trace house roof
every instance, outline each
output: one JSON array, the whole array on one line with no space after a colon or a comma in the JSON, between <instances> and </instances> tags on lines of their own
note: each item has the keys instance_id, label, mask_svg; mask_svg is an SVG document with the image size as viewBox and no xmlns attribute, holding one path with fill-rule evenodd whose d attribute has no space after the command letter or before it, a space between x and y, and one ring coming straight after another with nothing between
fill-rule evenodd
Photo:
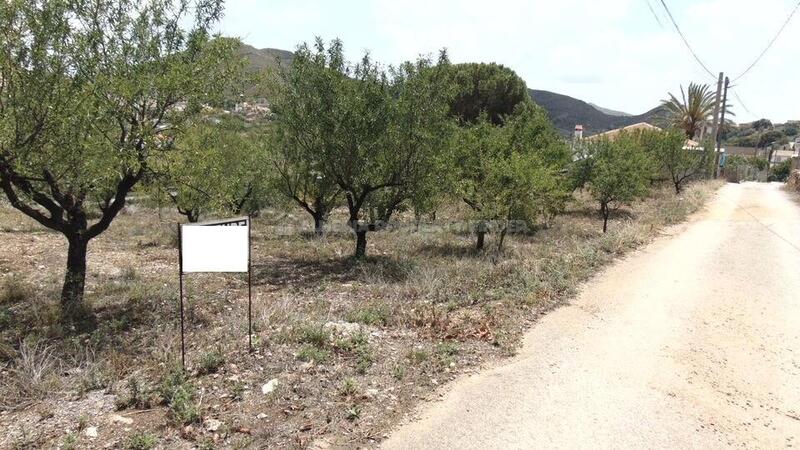
<instances>
[{"instance_id":1,"label":"house roof","mask_svg":"<svg viewBox=\"0 0 800 450\"><path fill-rule=\"evenodd\" d=\"M621 132L626 131L660 130L662 129L645 122L641 122L634 124L628 126L608 131L591 136L586 139L605 138L610 140L614 140Z\"/></svg>"}]
</instances>

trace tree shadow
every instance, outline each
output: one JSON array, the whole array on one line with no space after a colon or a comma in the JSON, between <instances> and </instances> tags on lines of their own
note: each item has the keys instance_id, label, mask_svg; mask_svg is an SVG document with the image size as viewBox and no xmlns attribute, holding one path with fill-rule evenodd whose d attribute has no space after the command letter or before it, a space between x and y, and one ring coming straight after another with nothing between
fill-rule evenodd
<instances>
[{"instance_id":1,"label":"tree shadow","mask_svg":"<svg viewBox=\"0 0 800 450\"><path fill-rule=\"evenodd\" d=\"M422 246L417 252L417 254L432 257L461 258L483 258L487 255L488 247L491 247L491 243L489 243L487 248L478 251L473 244L469 245L462 245L451 243L446 243L444 244L427 244Z\"/></svg>"},{"instance_id":2,"label":"tree shadow","mask_svg":"<svg viewBox=\"0 0 800 450\"><path fill-rule=\"evenodd\" d=\"M588 208L581 208L577 209L573 209L565 211L558 215L564 217L583 218L603 220L599 210L600 209ZM634 218L635 216L632 211L626 208L620 208L611 211L610 218L614 219L619 218Z\"/></svg>"},{"instance_id":3,"label":"tree shadow","mask_svg":"<svg viewBox=\"0 0 800 450\"><path fill-rule=\"evenodd\" d=\"M401 282L407 280L412 268L408 262L383 255L377 255L359 259L348 257L333 258L325 260L315 260L287 258L274 261L267 264L253 264L253 285L259 285L309 287L324 282L347 283L357 281L371 282L375 281L392 282Z\"/></svg>"}]
</instances>

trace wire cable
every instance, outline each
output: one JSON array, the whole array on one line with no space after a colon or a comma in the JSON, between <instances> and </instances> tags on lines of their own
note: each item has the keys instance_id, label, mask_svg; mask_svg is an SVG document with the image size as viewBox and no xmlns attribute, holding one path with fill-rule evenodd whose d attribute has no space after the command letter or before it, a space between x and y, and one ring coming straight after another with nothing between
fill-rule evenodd
<instances>
[{"instance_id":1,"label":"wire cable","mask_svg":"<svg viewBox=\"0 0 800 450\"><path fill-rule=\"evenodd\" d=\"M663 29L663 25L661 21L661 20L657 14L650 1L651 0L644 0L647 5L648 8L652 14L659 26Z\"/></svg>"},{"instance_id":2,"label":"wire cable","mask_svg":"<svg viewBox=\"0 0 800 450\"><path fill-rule=\"evenodd\" d=\"M717 78L708 68L693 49L684 34L681 30L668 7L665 0L659 0L666 11L669 18L682 40L685 45L699 65L707 72L712 79L716 80ZM800 6L800 3L797 4Z\"/></svg>"},{"instance_id":3,"label":"wire cable","mask_svg":"<svg viewBox=\"0 0 800 450\"><path fill-rule=\"evenodd\" d=\"M736 90L732 89L729 89L732 91L733 95L739 103L740 106L749 114L756 120L758 120L760 116L758 116L751 111L742 100L740 96L738 94Z\"/></svg>"},{"instance_id":4,"label":"wire cable","mask_svg":"<svg viewBox=\"0 0 800 450\"><path fill-rule=\"evenodd\" d=\"M795 14L800 8L800 2L799 0L793 9L776 34L768 44L766 47L752 63L739 75L732 80L734 82L740 79L746 75L751 69L753 69L764 56L778 39L787 26L788 26Z\"/></svg>"}]
</instances>

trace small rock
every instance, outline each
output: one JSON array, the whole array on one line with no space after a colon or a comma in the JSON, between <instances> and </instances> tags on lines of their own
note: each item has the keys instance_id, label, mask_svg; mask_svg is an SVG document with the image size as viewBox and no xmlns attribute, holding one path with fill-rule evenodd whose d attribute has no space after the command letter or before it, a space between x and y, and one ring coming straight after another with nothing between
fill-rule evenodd
<instances>
[{"instance_id":1,"label":"small rock","mask_svg":"<svg viewBox=\"0 0 800 450\"><path fill-rule=\"evenodd\" d=\"M280 381L276 378L274 378L262 386L261 390L264 395L267 395L274 391L277 387Z\"/></svg>"},{"instance_id":2,"label":"small rock","mask_svg":"<svg viewBox=\"0 0 800 450\"><path fill-rule=\"evenodd\" d=\"M119 423L127 425L130 425L134 422L132 418L125 417L117 414L115 414L111 416L111 421L114 423Z\"/></svg>"},{"instance_id":3,"label":"small rock","mask_svg":"<svg viewBox=\"0 0 800 450\"><path fill-rule=\"evenodd\" d=\"M268 417L267 414L263 413L259 413L256 418L262 420L267 418Z\"/></svg>"},{"instance_id":4,"label":"small rock","mask_svg":"<svg viewBox=\"0 0 800 450\"><path fill-rule=\"evenodd\" d=\"M372 400L376 399L379 393L379 389L368 389L363 393L363 398L370 400Z\"/></svg>"},{"instance_id":5,"label":"small rock","mask_svg":"<svg viewBox=\"0 0 800 450\"><path fill-rule=\"evenodd\" d=\"M222 422L219 420L211 418L209 418L204 421L205 428L209 431L212 432L216 432L222 426Z\"/></svg>"},{"instance_id":6,"label":"small rock","mask_svg":"<svg viewBox=\"0 0 800 450\"><path fill-rule=\"evenodd\" d=\"M96 426L92 426L85 429L84 433L86 437L92 438L96 438L98 435L98 429Z\"/></svg>"},{"instance_id":7,"label":"small rock","mask_svg":"<svg viewBox=\"0 0 800 450\"><path fill-rule=\"evenodd\" d=\"M360 332L361 326L357 323L339 321L337 322L328 322L323 325L323 328L333 334L338 335L344 337L350 337Z\"/></svg>"}]
</instances>

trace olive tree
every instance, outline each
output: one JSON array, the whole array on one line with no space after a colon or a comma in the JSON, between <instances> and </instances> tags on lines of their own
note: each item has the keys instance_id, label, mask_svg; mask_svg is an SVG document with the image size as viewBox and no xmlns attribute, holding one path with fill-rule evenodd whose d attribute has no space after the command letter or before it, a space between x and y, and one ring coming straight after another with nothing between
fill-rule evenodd
<instances>
[{"instance_id":1,"label":"olive tree","mask_svg":"<svg viewBox=\"0 0 800 450\"><path fill-rule=\"evenodd\" d=\"M589 151L587 156L590 160L587 173L588 187L594 199L599 203L601 215L603 219L603 233L607 232L608 219L612 211L637 199L647 195L652 164L637 138L627 133L623 133L613 141L602 139L592 142L588 147Z\"/></svg>"},{"instance_id":2,"label":"olive tree","mask_svg":"<svg viewBox=\"0 0 800 450\"><path fill-rule=\"evenodd\" d=\"M195 114L202 103L215 100L209 94L219 93L234 66L236 41L210 38L209 29L222 13L220 0L164 0L156 2L139 2L131 0L7 0L0 9L0 35L4 36L0 59L0 185L12 206L41 224L64 235L68 243L66 270L61 297L62 318L68 323L79 324L93 315L83 304L88 243L106 230L125 205L126 197L143 178L154 155L169 150L183 123Z\"/></svg>"}]
</instances>

